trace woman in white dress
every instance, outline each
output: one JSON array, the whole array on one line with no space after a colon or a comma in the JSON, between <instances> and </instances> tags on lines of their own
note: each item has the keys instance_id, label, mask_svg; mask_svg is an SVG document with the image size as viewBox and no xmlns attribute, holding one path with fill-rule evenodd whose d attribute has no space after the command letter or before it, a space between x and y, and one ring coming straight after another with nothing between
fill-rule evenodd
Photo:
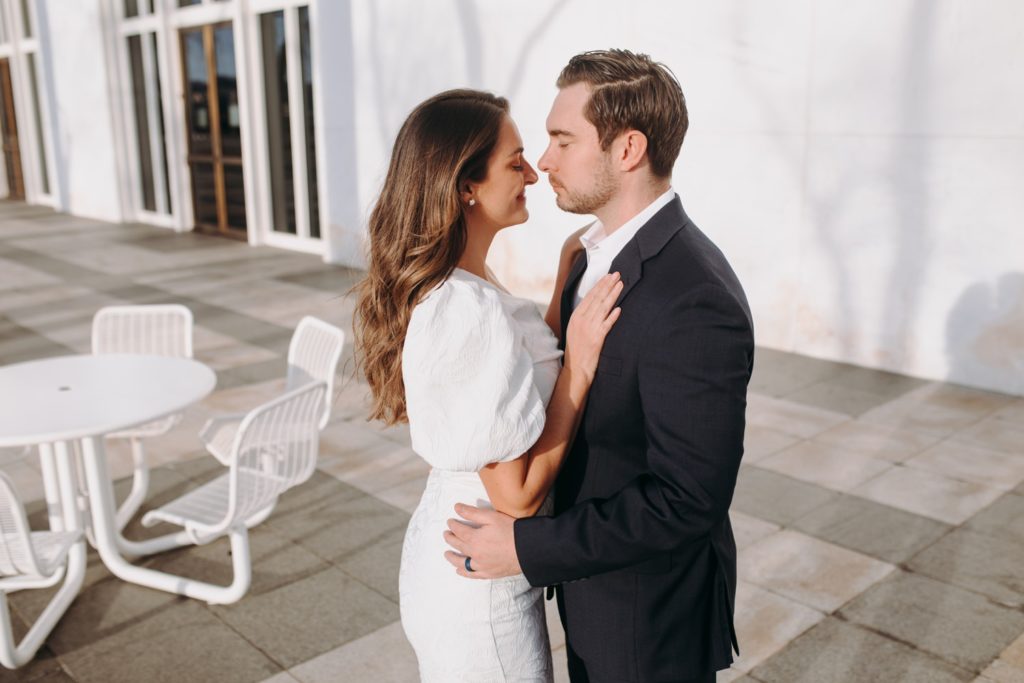
<instances>
[{"instance_id":1,"label":"woman in white dress","mask_svg":"<svg viewBox=\"0 0 1024 683\"><path fill-rule=\"evenodd\" d=\"M387 177L369 222L369 266L356 309L356 341L360 364L373 393L372 419L409 423L413 449L432 466L423 497L410 522L403 547L399 583L402 626L417 655L422 680L434 682L552 681L552 667L541 589L532 588L522 575L491 581L471 581L457 575L444 557L446 523L458 501L490 507L520 518L547 510L549 491L577 427L605 336L619 314L613 303L621 289L617 274L607 275L574 311L567 332L564 360L553 330L558 324L557 298L574 252L564 248L547 324L532 302L512 296L495 279L484 263L496 232L527 221L525 190L538 176L523 156L523 145L504 98L473 90L454 90L432 97L412 111L397 136Z\"/></svg>"}]
</instances>

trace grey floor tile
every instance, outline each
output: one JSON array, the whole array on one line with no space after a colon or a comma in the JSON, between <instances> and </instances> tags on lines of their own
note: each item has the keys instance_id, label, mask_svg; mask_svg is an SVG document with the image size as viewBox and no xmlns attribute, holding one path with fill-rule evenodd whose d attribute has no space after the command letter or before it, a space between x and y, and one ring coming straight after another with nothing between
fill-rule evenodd
<instances>
[{"instance_id":1,"label":"grey floor tile","mask_svg":"<svg viewBox=\"0 0 1024 683\"><path fill-rule=\"evenodd\" d=\"M943 523L854 496L844 495L813 510L792 523L792 527L813 536L895 564L903 562L947 533L952 527Z\"/></svg>"},{"instance_id":2,"label":"grey floor tile","mask_svg":"<svg viewBox=\"0 0 1024 683\"><path fill-rule=\"evenodd\" d=\"M906 564L909 568L939 580L981 593L1000 603L1015 607L1024 606L1024 545L964 528L952 532L918 554Z\"/></svg>"},{"instance_id":3,"label":"grey floor tile","mask_svg":"<svg viewBox=\"0 0 1024 683\"><path fill-rule=\"evenodd\" d=\"M271 380L284 376L286 369L284 364L280 359L262 361L223 369L217 372L217 389L228 389Z\"/></svg>"},{"instance_id":4,"label":"grey floor tile","mask_svg":"<svg viewBox=\"0 0 1024 683\"><path fill-rule=\"evenodd\" d=\"M871 393L890 401L910 391L928 383L928 381L881 370L862 367L850 367L830 377L830 382L838 386Z\"/></svg>"},{"instance_id":5,"label":"grey floor tile","mask_svg":"<svg viewBox=\"0 0 1024 683\"><path fill-rule=\"evenodd\" d=\"M297 543L318 556L334 564L340 564L352 559L376 544L393 540L395 533L406 528L409 520L409 514L368 495L364 495L353 499L332 501L302 513L269 518L268 523L274 530Z\"/></svg>"},{"instance_id":6,"label":"grey floor tile","mask_svg":"<svg viewBox=\"0 0 1024 683\"><path fill-rule=\"evenodd\" d=\"M359 281L366 275L363 271L337 266L331 266L317 269L313 268L302 272L292 273L276 276L275 280L301 285L341 296L345 294Z\"/></svg>"},{"instance_id":7,"label":"grey floor tile","mask_svg":"<svg viewBox=\"0 0 1024 683\"><path fill-rule=\"evenodd\" d=\"M95 639L60 654L60 659L74 680L83 683L116 683L206 681L249 683L262 680L280 671L281 667L227 625L206 607L195 601L174 598L174 602L139 618L118 632Z\"/></svg>"},{"instance_id":8,"label":"grey floor tile","mask_svg":"<svg viewBox=\"0 0 1024 683\"><path fill-rule=\"evenodd\" d=\"M322 559L264 526L250 530L249 535L252 581L247 597L261 594L300 580L327 568L328 564ZM187 547L155 556L145 562L145 567L222 586L229 585L234 578L231 548L227 538L222 538L204 545Z\"/></svg>"},{"instance_id":9,"label":"grey floor tile","mask_svg":"<svg viewBox=\"0 0 1024 683\"><path fill-rule=\"evenodd\" d=\"M288 669L378 629L399 619L398 606L375 591L348 576L339 569L333 567L265 594L251 596L235 605L213 608L223 620L276 662Z\"/></svg>"},{"instance_id":10,"label":"grey floor tile","mask_svg":"<svg viewBox=\"0 0 1024 683\"><path fill-rule=\"evenodd\" d=\"M837 385L830 378L804 387L790 393L785 394L784 399L856 417L888 401L888 397L863 390Z\"/></svg>"},{"instance_id":11,"label":"grey floor tile","mask_svg":"<svg viewBox=\"0 0 1024 683\"><path fill-rule=\"evenodd\" d=\"M851 621L892 636L965 669L979 673L1024 630L1024 615L1020 611L1000 606L978 594L916 574L902 572L892 576L870 588L841 609L840 614Z\"/></svg>"},{"instance_id":12,"label":"grey floor tile","mask_svg":"<svg viewBox=\"0 0 1024 683\"><path fill-rule=\"evenodd\" d=\"M753 677L765 683L897 683L949 683L957 681L972 681L974 674L878 634L834 618L828 618L794 641L779 653L751 671Z\"/></svg>"},{"instance_id":13,"label":"grey floor tile","mask_svg":"<svg viewBox=\"0 0 1024 683\"><path fill-rule=\"evenodd\" d=\"M1024 546L1024 496L1013 493L1008 493L997 500L991 505L978 513L967 522L966 527L974 531L1004 539L1008 542Z\"/></svg>"},{"instance_id":14,"label":"grey floor tile","mask_svg":"<svg viewBox=\"0 0 1024 683\"><path fill-rule=\"evenodd\" d=\"M754 466L742 466L740 471L732 504L733 509L779 524L788 524L818 507L837 498L840 494L815 485L806 483Z\"/></svg>"},{"instance_id":15,"label":"grey floor tile","mask_svg":"<svg viewBox=\"0 0 1024 683\"><path fill-rule=\"evenodd\" d=\"M822 360L762 347L758 347L755 351L754 371L750 382L749 389L769 396L780 397L788 395L802 388L836 375L851 367L849 365Z\"/></svg>"},{"instance_id":16,"label":"grey floor tile","mask_svg":"<svg viewBox=\"0 0 1024 683\"><path fill-rule=\"evenodd\" d=\"M375 543L357 551L337 562L337 566L347 574L372 588L397 604L399 602L398 581L401 556L405 532L405 528L396 528Z\"/></svg>"},{"instance_id":17,"label":"grey floor tile","mask_svg":"<svg viewBox=\"0 0 1024 683\"><path fill-rule=\"evenodd\" d=\"M0 665L0 683L30 682L35 683L55 674L62 674L63 670L59 661L55 656L53 652L45 643L38 651L35 658L19 669L12 671ZM11 624L15 644L20 643L29 629L28 623L21 618L17 612L11 612Z\"/></svg>"}]
</instances>

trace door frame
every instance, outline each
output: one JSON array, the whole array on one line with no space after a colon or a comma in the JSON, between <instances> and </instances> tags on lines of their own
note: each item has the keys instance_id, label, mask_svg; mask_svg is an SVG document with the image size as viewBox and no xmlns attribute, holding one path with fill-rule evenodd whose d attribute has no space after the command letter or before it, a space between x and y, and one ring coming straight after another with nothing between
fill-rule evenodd
<instances>
[{"instance_id":1,"label":"door frame","mask_svg":"<svg viewBox=\"0 0 1024 683\"><path fill-rule=\"evenodd\" d=\"M228 225L226 183L224 167L226 163L221 136L221 121L220 102L217 80L216 50L214 33L217 29L228 28L232 30L232 47L237 48L234 22L229 20L179 28L177 31L184 96L181 102L185 127L186 156L185 161L189 171L189 187L192 187L192 168L197 163L208 163L213 166L217 220L216 225L199 222L195 196L191 197L192 223L197 231L224 236L248 242L248 228L250 220L245 182L246 173L243 149L237 157L231 156L231 164L242 168L243 192L246 198L246 229L239 228ZM199 32L202 37L207 73L207 92L211 153L198 155L191 149L191 108L188 100L190 92L187 80L188 71L185 63L186 55L184 43L187 34ZM241 103L239 100L239 136L243 136L241 116ZM241 77L236 58L236 83Z\"/></svg>"},{"instance_id":2,"label":"door frame","mask_svg":"<svg viewBox=\"0 0 1024 683\"><path fill-rule=\"evenodd\" d=\"M0 97L3 103L3 111L0 111L0 135L3 139L0 144L4 158L3 172L5 177L6 191L6 199L16 201L25 201L25 180L21 160L21 146L18 134L17 114L15 110L14 99L14 91L9 57L0 57ZM8 149L8 138L12 138L14 142L14 151ZM13 173L7 173L8 166L13 169Z\"/></svg>"}]
</instances>

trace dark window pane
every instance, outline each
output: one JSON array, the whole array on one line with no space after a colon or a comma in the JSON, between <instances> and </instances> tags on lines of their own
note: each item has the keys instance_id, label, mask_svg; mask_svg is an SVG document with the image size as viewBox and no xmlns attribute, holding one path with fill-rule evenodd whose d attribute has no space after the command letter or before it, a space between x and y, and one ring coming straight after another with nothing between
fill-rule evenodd
<instances>
[{"instance_id":1,"label":"dark window pane","mask_svg":"<svg viewBox=\"0 0 1024 683\"><path fill-rule=\"evenodd\" d=\"M130 18L138 16L138 5L137 0L125 0L124 5L124 15L126 18Z\"/></svg>"},{"instance_id":2,"label":"dark window pane","mask_svg":"<svg viewBox=\"0 0 1024 683\"><path fill-rule=\"evenodd\" d=\"M239 103L236 72L233 29L228 25L214 29L214 44L216 63L216 70L222 152L225 157L241 157L241 145Z\"/></svg>"},{"instance_id":3,"label":"dark window pane","mask_svg":"<svg viewBox=\"0 0 1024 683\"><path fill-rule=\"evenodd\" d=\"M320 238L315 136L314 131L314 115L310 32L308 7L300 7L299 14L300 50L302 67L305 131L306 160L310 237Z\"/></svg>"},{"instance_id":4,"label":"dark window pane","mask_svg":"<svg viewBox=\"0 0 1024 683\"><path fill-rule=\"evenodd\" d=\"M202 33L200 29L183 32L183 46L188 94L189 118L189 149L192 154L207 155L212 153L212 143L210 133L210 115L208 97L208 73Z\"/></svg>"},{"instance_id":5,"label":"dark window pane","mask_svg":"<svg viewBox=\"0 0 1024 683\"><path fill-rule=\"evenodd\" d=\"M148 0L148 9L150 14L154 14L155 12L154 4L154 0Z\"/></svg>"},{"instance_id":6,"label":"dark window pane","mask_svg":"<svg viewBox=\"0 0 1024 683\"><path fill-rule=\"evenodd\" d=\"M178 0L178 7L186 7L192 5L196 5L201 4L201 0Z\"/></svg>"},{"instance_id":7,"label":"dark window pane","mask_svg":"<svg viewBox=\"0 0 1024 683\"><path fill-rule=\"evenodd\" d=\"M163 182L162 191L164 195L167 213L171 213L169 191L169 178L167 158L167 150L163 112L161 104L163 100L163 93L161 84L159 62L158 60L156 34L152 33L149 37L148 41L151 53L151 60L153 65L155 78L155 85L157 96L157 116L159 129L157 133L162 154Z\"/></svg>"},{"instance_id":8,"label":"dark window pane","mask_svg":"<svg viewBox=\"0 0 1024 683\"><path fill-rule=\"evenodd\" d=\"M141 35L133 35L128 38L129 57L132 81L132 97L135 120L135 126L143 206L148 211L156 211L154 186L152 152L150 145L150 135L145 86L145 77L142 59Z\"/></svg>"},{"instance_id":9,"label":"dark window pane","mask_svg":"<svg viewBox=\"0 0 1024 683\"><path fill-rule=\"evenodd\" d=\"M235 228L246 229L246 219L243 170L241 165L225 163L223 167L224 175L227 216L227 226Z\"/></svg>"},{"instance_id":10,"label":"dark window pane","mask_svg":"<svg viewBox=\"0 0 1024 683\"><path fill-rule=\"evenodd\" d=\"M195 220L198 224L216 227L218 223L215 175L213 165L209 163L194 163L192 167L192 187L195 210Z\"/></svg>"},{"instance_id":11,"label":"dark window pane","mask_svg":"<svg viewBox=\"0 0 1024 683\"><path fill-rule=\"evenodd\" d=\"M50 189L45 144L46 132L43 127L37 81L38 77L34 53L28 53L29 73L34 109L36 129L37 133L39 165L41 172L42 189L44 194L50 194Z\"/></svg>"},{"instance_id":12,"label":"dark window pane","mask_svg":"<svg viewBox=\"0 0 1024 683\"><path fill-rule=\"evenodd\" d=\"M271 186L271 213L273 230L296 234L296 226L287 78L285 44L284 11L279 11L260 15L262 56L265 90L265 101Z\"/></svg>"}]
</instances>

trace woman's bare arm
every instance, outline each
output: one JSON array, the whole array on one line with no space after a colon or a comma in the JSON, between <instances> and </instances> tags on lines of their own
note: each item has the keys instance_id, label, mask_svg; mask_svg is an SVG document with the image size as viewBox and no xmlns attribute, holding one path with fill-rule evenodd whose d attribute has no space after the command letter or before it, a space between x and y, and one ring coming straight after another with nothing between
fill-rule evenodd
<instances>
[{"instance_id":1,"label":"woman's bare arm","mask_svg":"<svg viewBox=\"0 0 1024 683\"><path fill-rule=\"evenodd\" d=\"M479 473L494 509L518 518L534 515L545 499L565 458L577 430L605 336L619 316L620 310L613 307L622 287L617 273L603 277L574 312L569 324L564 365L557 380L547 409L545 426L537 442L523 455L511 462L489 464Z\"/></svg>"}]
</instances>

